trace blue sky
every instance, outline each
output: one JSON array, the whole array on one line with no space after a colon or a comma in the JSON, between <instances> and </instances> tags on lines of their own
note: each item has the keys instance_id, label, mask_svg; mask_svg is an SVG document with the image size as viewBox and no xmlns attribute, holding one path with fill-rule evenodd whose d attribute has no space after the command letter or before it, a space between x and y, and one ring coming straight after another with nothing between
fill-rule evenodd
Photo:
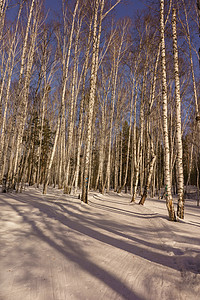
<instances>
[{"instance_id":1,"label":"blue sky","mask_svg":"<svg viewBox=\"0 0 200 300\"><path fill-rule=\"evenodd\" d=\"M125 16L132 17L136 11L141 9L145 7L146 6L142 3L145 3L145 0L122 0L122 2L118 4L115 8L114 12L115 12L118 18L125 17ZM58 11L61 6L62 0L45 0L46 11L47 10L49 10L48 19L52 19L54 16L53 12L56 11L54 12ZM16 7L9 10L7 11L7 15L9 20L14 21L15 19L18 11L18 7ZM114 2L114 0L113 0L113 4ZM71 0L67 0L69 1Z\"/></svg>"},{"instance_id":2,"label":"blue sky","mask_svg":"<svg viewBox=\"0 0 200 300\"><path fill-rule=\"evenodd\" d=\"M115 9L115 11L119 17L129 16L130 17L139 9L144 8L144 3L143 5L144 0L126 0L126 4L123 3L125 1L121 1L123 2L117 5L117 6ZM61 0L46 0L46 8L51 10L55 10L56 11L60 5Z\"/></svg>"}]
</instances>

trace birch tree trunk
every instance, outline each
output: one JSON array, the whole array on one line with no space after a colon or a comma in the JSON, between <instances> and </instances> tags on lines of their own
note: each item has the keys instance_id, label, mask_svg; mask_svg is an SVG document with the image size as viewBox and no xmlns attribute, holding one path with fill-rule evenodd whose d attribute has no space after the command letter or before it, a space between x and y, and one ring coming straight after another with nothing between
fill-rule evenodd
<instances>
[{"instance_id":1,"label":"birch tree trunk","mask_svg":"<svg viewBox=\"0 0 200 300\"><path fill-rule=\"evenodd\" d=\"M44 181L43 188L43 194L46 194L47 193L47 189L50 177L50 174L52 166L55 153L57 145L58 135L59 137L60 126L60 122L57 122L57 127L55 136L54 143L52 151L50 158L50 159L47 169L46 177ZM58 120L60 121L60 119L58 116Z\"/></svg>"},{"instance_id":2,"label":"birch tree trunk","mask_svg":"<svg viewBox=\"0 0 200 300\"><path fill-rule=\"evenodd\" d=\"M104 157L105 139L105 111L104 102L102 105L102 116L100 134L99 152L99 164L98 173L96 181L95 189L97 189L98 186L99 188L99 192L103 194L104 194L103 183L103 173Z\"/></svg>"},{"instance_id":3,"label":"birch tree trunk","mask_svg":"<svg viewBox=\"0 0 200 300\"><path fill-rule=\"evenodd\" d=\"M189 163L188 176L186 186L186 195L188 190L188 186L190 183L190 179L192 167L193 157L193 152L194 146L193 141L191 145L190 156Z\"/></svg>"},{"instance_id":4,"label":"birch tree trunk","mask_svg":"<svg viewBox=\"0 0 200 300\"><path fill-rule=\"evenodd\" d=\"M140 108L140 127L139 134L140 134L138 142L137 156L135 155L136 160L135 163L134 177L133 184L133 191L132 198L131 202L135 202L137 189L138 188L139 176L140 174L140 193L142 193L143 177L144 179L143 170L143 165L144 137L144 103L146 96L146 82L147 72L148 56L148 52L146 55L144 69L143 73L142 92Z\"/></svg>"},{"instance_id":5,"label":"birch tree trunk","mask_svg":"<svg viewBox=\"0 0 200 300\"><path fill-rule=\"evenodd\" d=\"M8 5L8 1L6 0L0 0L0 40L1 40L3 33L4 24L5 20L5 15Z\"/></svg>"},{"instance_id":6,"label":"birch tree trunk","mask_svg":"<svg viewBox=\"0 0 200 300\"><path fill-rule=\"evenodd\" d=\"M10 35L11 40L11 44L10 46L9 53L7 61L6 68L4 75L6 76L7 70L7 65L8 67L8 76L6 90L6 94L4 106L3 120L2 122L1 133L0 152L0 181L2 180L3 172L2 168L3 164L3 162L5 159L5 154L3 159L3 156L2 158L4 148L5 140L5 130L7 113L9 97L10 97L10 89L12 76L14 67L16 51L17 51L17 47L18 43L16 42L16 38L18 29L19 21L22 9L22 5L20 5L19 11L18 13L17 20L14 33L14 36ZM3 84L5 80L3 79L1 86L0 97L0 104L2 101L2 99L4 84Z\"/></svg>"},{"instance_id":7,"label":"birch tree trunk","mask_svg":"<svg viewBox=\"0 0 200 300\"><path fill-rule=\"evenodd\" d=\"M172 19L173 41L173 47L174 67L175 87L175 91L176 113L176 138L177 154L177 158L178 184L178 199L177 216L182 219L184 218L184 186L183 167L183 163L182 158L183 154L182 143L182 139L181 118L181 108L180 87L179 74L178 53L177 41L176 22L176 10L177 9L173 8L172 13Z\"/></svg>"},{"instance_id":8,"label":"birch tree trunk","mask_svg":"<svg viewBox=\"0 0 200 300\"><path fill-rule=\"evenodd\" d=\"M33 60L33 51L36 35L34 33L32 38L33 42L28 52L28 38L29 32L31 28L31 20L33 15L33 11L35 3L35 0L32 0L29 13L24 41L22 51L21 62L19 78L18 93L20 104L19 116L18 133L16 147L16 152L13 173L13 184L17 177L17 169L20 152L20 151L22 144L22 140L27 109L27 99L29 88L29 84L30 74L32 66ZM33 24L33 28L36 23L36 18L34 18ZM26 71L25 69L26 65L27 67ZM26 59L27 57L27 61L26 63ZM23 77L24 74L24 79Z\"/></svg>"},{"instance_id":9,"label":"birch tree trunk","mask_svg":"<svg viewBox=\"0 0 200 300\"><path fill-rule=\"evenodd\" d=\"M114 180L114 190L116 193L118 188L118 184L119 168L119 133L117 129L116 133L115 144L115 173L114 177L115 175Z\"/></svg>"},{"instance_id":10,"label":"birch tree trunk","mask_svg":"<svg viewBox=\"0 0 200 300\"><path fill-rule=\"evenodd\" d=\"M84 203L88 203L88 190L89 174L89 170L90 158L91 154L90 151L91 147L92 129L93 113L95 98L96 87L97 75L97 68L96 63L98 66L98 58L99 48L97 32L98 22L98 11L100 3L100 1L99 0L95 0L94 20L93 29L93 45L92 54L91 67L90 88L89 98L88 109L88 115L87 130L86 134L87 136L85 150L85 155L84 170L83 179L82 192L81 199ZM98 34L100 37L101 33L101 30L102 14L104 6L104 0L102 0L101 3L101 9L99 22L99 30Z\"/></svg>"},{"instance_id":11,"label":"birch tree trunk","mask_svg":"<svg viewBox=\"0 0 200 300\"><path fill-rule=\"evenodd\" d=\"M169 218L169 219L173 221L176 220L172 195L171 192L171 188L170 167L170 156L169 147L168 126L168 112L167 103L168 105L167 96L167 87L166 68L165 47L165 36L164 32L165 28L164 23L164 0L160 0L160 23L161 45L161 56L162 78L162 84L163 116L163 123L164 145L164 173L165 193L166 205L168 210Z\"/></svg>"},{"instance_id":12,"label":"birch tree trunk","mask_svg":"<svg viewBox=\"0 0 200 300\"><path fill-rule=\"evenodd\" d=\"M196 183L197 189L197 206L199 206L200 196L199 180L199 171L198 160L198 156L197 154L196 161L196 165L197 179Z\"/></svg>"},{"instance_id":13,"label":"birch tree trunk","mask_svg":"<svg viewBox=\"0 0 200 300\"><path fill-rule=\"evenodd\" d=\"M51 81L55 66L55 63L53 63L50 71L47 79L47 65L48 59L47 55L48 51L47 46L48 42L47 41L46 31L45 29L44 36L44 41L42 47L42 55L43 55L41 59L41 68L43 80L43 88L41 92L41 114L40 119L41 117L40 123L41 125L39 133L39 139L38 156L37 175L36 180L37 186L38 188L40 183L41 177L41 169L40 171L41 163L42 141L43 130L44 128L45 110L47 98Z\"/></svg>"},{"instance_id":14,"label":"birch tree trunk","mask_svg":"<svg viewBox=\"0 0 200 300\"><path fill-rule=\"evenodd\" d=\"M182 0L185 16L185 20L186 24L184 22L184 25L182 21L182 26L183 26L185 30L188 43L189 47L190 64L191 68L192 76L193 85L194 97L195 103L196 119L197 123L200 124L200 119L198 103L197 91L195 78L194 67L192 53L192 47L190 33L190 29L188 19L188 14L185 5L185 0ZM196 2L198 3L199 0ZM186 29L185 26L185 24L186 25ZM200 9L199 11L200 14ZM199 117L199 122L198 120ZM200 8L200 6L198 7ZM199 128L199 124L198 126Z\"/></svg>"},{"instance_id":15,"label":"birch tree trunk","mask_svg":"<svg viewBox=\"0 0 200 300\"><path fill-rule=\"evenodd\" d=\"M78 184L80 165L81 161L80 157L81 153L82 137L85 127L85 123L84 125L83 123L83 118L84 118L83 114L85 102L85 88L86 78L88 70L89 58L90 46L92 34L92 19L90 20L89 29L88 39L85 57L85 61L83 79L82 89L81 98L80 108L79 117L78 133L77 150L77 158L75 176L75 194L77 191ZM83 129L83 124L84 126L84 128Z\"/></svg>"},{"instance_id":16,"label":"birch tree trunk","mask_svg":"<svg viewBox=\"0 0 200 300\"><path fill-rule=\"evenodd\" d=\"M151 141L151 153L152 157L149 164L148 177L147 175L146 183L144 189L143 194L139 203L141 205L143 205L147 197L148 190L151 182L152 174L153 176L154 165L156 160L156 156L154 152L153 146L153 142ZM149 138L151 139L151 137Z\"/></svg>"},{"instance_id":17,"label":"birch tree trunk","mask_svg":"<svg viewBox=\"0 0 200 300\"><path fill-rule=\"evenodd\" d=\"M123 160L123 139L122 130L120 133L120 154L119 169L119 186L123 185L122 184L122 176ZM123 124L123 121L122 122Z\"/></svg>"},{"instance_id":18,"label":"birch tree trunk","mask_svg":"<svg viewBox=\"0 0 200 300\"><path fill-rule=\"evenodd\" d=\"M130 107L130 117L129 122L128 139L127 151L126 158L126 163L125 174L123 186L122 185L119 189L119 194L125 186L127 182L128 171L129 161L130 146L131 138L132 121L133 107L134 94L135 86L135 79L133 79L132 87L132 91Z\"/></svg>"},{"instance_id":19,"label":"birch tree trunk","mask_svg":"<svg viewBox=\"0 0 200 300\"><path fill-rule=\"evenodd\" d=\"M18 154L20 157L23 146L23 138L25 127L26 120L27 116L28 102L28 98L30 89L31 77L33 71L34 55L36 51L36 45L38 33L39 25L40 27L41 18L41 14L40 9L39 2L35 2L31 4L31 6L30 10L34 9L33 10L33 17L32 26L28 29L31 29L30 34L30 43L31 45L28 50L28 45L27 48L27 61L25 65L26 53L22 53L22 63L20 71L22 71L24 66L24 72L20 74L22 80L20 86L23 82L23 87L22 92L20 96L22 114L20 111L19 114L19 129L17 143L17 148ZM14 167L15 173L14 171L15 181L16 179L18 184L19 184L19 180L20 166L18 159L20 158L16 156L16 159ZM31 22L31 20L28 20L28 23ZM28 40L26 40L26 45L28 42ZM16 168L15 170L16 166L17 164L17 170Z\"/></svg>"},{"instance_id":20,"label":"birch tree trunk","mask_svg":"<svg viewBox=\"0 0 200 300\"><path fill-rule=\"evenodd\" d=\"M138 94L138 83L136 83L135 99L134 102L134 118L133 129L132 146L132 160L131 177L131 195L133 195L134 191L134 180L136 168L137 161L136 156L137 158L137 141L136 130L137 126L136 117L136 106ZM134 199L133 202L135 201ZM135 192L136 194L136 191Z\"/></svg>"},{"instance_id":21,"label":"birch tree trunk","mask_svg":"<svg viewBox=\"0 0 200 300\"><path fill-rule=\"evenodd\" d=\"M146 168L147 177L146 180L143 193L140 200L139 204L143 205L147 197L148 190L150 185L152 176L153 176L152 195L154 195L155 178L155 174L153 175L155 162L156 162L156 155L154 151L153 143L152 139L150 135L150 119L152 119L151 111L155 100L155 94L157 75L157 70L159 61L160 51L161 44L159 44L155 65L152 82L152 87L150 96L149 101L149 109L147 117L147 123L146 127L147 133L147 141L148 147L147 145L148 150L150 147L151 153L148 151L147 156L147 160L149 160L149 163ZM151 155L151 161L149 156L149 155Z\"/></svg>"},{"instance_id":22,"label":"birch tree trunk","mask_svg":"<svg viewBox=\"0 0 200 300\"><path fill-rule=\"evenodd\" d=\"M66 64L64 61L64 77L63 82L62 99L62 103L61 101L62 107L62 115L61 130L61 134L64 144L65 142L65 105L66 87L68 76L69 64L72 46L72 43L74 32L75 19L77 12L79 4L79 0L77 0L74 10L73 15L71 28L69 40L69 44L67 54ZM73 77L72 92L72 98L70 102L70 110L68 136L68 146L66 155L67 161L65 171L64 193L69 193L68 187L69 175L70 158L71 152L72 143L73 125L73 121L74 101L74 89L75 71L75 65L74 67ZM63 55L65 58L65 53ZM67 24L64 25L67 26Z\"/></svg>"},{"instance_id":23,"label":"birch tree trunk","mask_svg":"<svg viewBox=\"0 0 200 300\"><path fill-rule=\"evenodd\" d=\"M91 150L92 134L92 126L94 111L93 113L94 108L96 88L97 76L98 67L99 59L99 54L100 40L102 28L102 21L108 12L108 11L103 15L104 4L104 0L95 0L94 7L94 13L93 36L93 46L91 64L90 88L89 96L88 111L88 116L87 128L86 135L87 135L85 155L84 170L82 192L81 198L83 202L88 203L88 185L90 180L89 177L89 169L91 157L91 153L90 148ZM109 11L113 9L121 0L118 0L109 10ZM98 17L98 9L100 5L99 18Z\"/></svg>"},{"instance_id":24,"label":"birch tree trunk","mask_svg":"<svg viewBox=\"0 0 200 300\"><path fill-rule=\"evenodd\" d=\"M111 103L111 110L110 123L109 138L108 155L108 159L106 173L106 180L107 184L106 188L108 192L110 188L111 163L111 152L112 138L113 122L113 118L115 105L115 101L117 84L118 74L119 68L120 58L125 37L125 31L127 24L124 24L123 27L122 34L121 38L120 43L117 50L117 48L115 44L114 47L114 51L113 49L114 54L113 61L113 73L112 84ZM117 57L115 57L116 53L117 51Z\"/></svg>"}]
</instances>

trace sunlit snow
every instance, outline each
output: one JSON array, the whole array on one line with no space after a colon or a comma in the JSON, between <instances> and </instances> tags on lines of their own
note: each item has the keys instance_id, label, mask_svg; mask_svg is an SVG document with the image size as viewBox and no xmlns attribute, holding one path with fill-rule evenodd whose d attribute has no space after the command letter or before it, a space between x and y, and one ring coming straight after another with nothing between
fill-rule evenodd
<instances>
[{"instance_id":1,"label":"sunlit snow","mask_svg":"<svg viewBox=\"0 0 200 300\"><path fill-rule=\"evenodd\" d=\"M47 196L42 195L41 191L33 187L26 190L21 194L11 193L0 195L0 300L7 300L71 300L128 299L150 299L157 300L188 299L192 300L199 299L200 291L200 209L196 205L195 200L186 200L186 211L185 220L180 222L169 222L164 200L153 199L147 199L145 206L130 203L131 195L122 193L119 197L114 191L104 195L91 191L89 198L89 205L82 204L78 197L65 195L60 190L49 188Z\"/></svg>"}]
</instances>

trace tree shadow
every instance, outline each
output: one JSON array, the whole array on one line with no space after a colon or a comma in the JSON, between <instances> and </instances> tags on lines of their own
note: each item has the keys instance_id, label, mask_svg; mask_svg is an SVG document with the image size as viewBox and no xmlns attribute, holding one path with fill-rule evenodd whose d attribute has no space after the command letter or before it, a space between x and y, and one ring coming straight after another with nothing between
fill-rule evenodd
<instances>
[{"instance_id":1,"label":"tree shadow","mask_svg":"<svg viewBox=\"0 0 200 300\"><path fill-rule=\"evenodd\" d=\"M65 201L57 199L56 201L51 202L44 197L41 200L41 195L30 195L31 199L23 198L23 194L21 197L17 196L12 198L19 204L11 204L7 201L3 200L4 204L9 206L16 211L16 213L22 217L24 222L30 224L35 235L67 258L76 263L84 270L100 280L110 287L119 295L128 299L141 299L127 286L126 286L112 274L98 266L87 257L87 253L82 249L80 241L78 241L78 236L86 236L111 246L125 251L151 262L179 271L181 271L184 260L189 258L189 256L182 258L183 253L170 245L164 245L161 240L154 242L150 240L151 234L156 234L151 232L152 226L143 228L136 225L139 220L147 220L152 225L152 217L156 220L160 219L159 215L142 213L118 209L103 204L102 209L108 211L109 207L113 216L106 219L104 212L97 214L96 207L81 205L79 201L67 199ZM19 207L21 204L30 206L37 210L40 216L43 216L43 221L48 231L52 233L53 237L47 236L34 220L34 211L32 215L22 211ZM77 240L71 240L65 235L67 228L74 231L77 235ZM134 222L130 222L123 224L119 222L115 215L122 214L125 222L127 217L133 218ZM53 225L51 225L51 220L57 220L59 224L64 225L65 230L56 231ZM157 232L159 238L166 233L166 227L159 227L160 223L158 223ZM196 269L192 268L189 271L196 273L200 271L198 264ZM182 264L176 264L175 258L179 255L179 261Z\"/></svg>"},{"instance_id":2,"label":"tree shadow","mask_svg":"<svg viewBox=\"0 0 200 300\"><path fill-rule=\"evenodd\" d=\"M53 209L46 203L39 202L42 201L35 196L33 201L14 198L14 200L18 202L18 204L14 205L2 199L1 200L5 205L9 205L18 215L22 217L24 222L31 225L32 230L32 234L33 234L53 248L68 259L76 264L78 264L80 268L89 273L103 282L107 285L114 291L125 299L135 299L142 300L142 298L134 293L134 291L132 290L112 274L98 266L87 257L87 255L80 246L80 241L74 239L71 241L65 237L65 231L60 231L58 236L54 231L54 239L45 234L37 224L33 218L25 212L23 212L18 208L22 204L26 204L39 209L40 213L48 217L44 219L47 229L51 232L55 229L49 223L48 225L48 220L53 218L71 229L79 234L85 234L88 229L81 224L78 224L78 218L77 220L77 224L72 225L75 222L70 220L62 214L57 211L53 212ZM31 273L31 264L25 261L24 263L26 266L26 272L24 272L24 278L20 278L22 282L28 279L32 280ZM15 250L19 252L22 251L23 247ZM57 242L59 239L62 240L62 244ZM30 238L29 234L26 238ZM33 255L33 260L36 259ZM89 236L92 236L91 232ZM72 204L72 208L74 208ZM81 229L83 226L83 230Z\"/></svg>"}]
</instances>

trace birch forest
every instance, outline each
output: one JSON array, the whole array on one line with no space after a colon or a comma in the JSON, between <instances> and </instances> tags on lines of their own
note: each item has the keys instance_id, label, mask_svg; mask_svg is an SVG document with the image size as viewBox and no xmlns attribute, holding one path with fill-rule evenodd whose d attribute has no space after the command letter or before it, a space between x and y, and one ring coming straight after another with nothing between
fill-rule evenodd
<instances>
[{"instance_id":1,"label":"birch forest","mask_svg":"<svg viewBox=\"0 0 200 300\"><path fill-rule=\"evenodd\" d=\"M199 65L199 26L200 4L194 0L157 0L145 1L146 8L135 13L133 18L120 18L116 13L117 5L127 5L121 0L81 0L59 1L60 9L55 13L47 11L44 0L0 0L0 182L3 192L22 192L27 185L43 186L43 194L47 193L48 185L64 190L63 193L76 195L87 204L89 191L96 190L103 194L112 190L117 193L124 191L131 194L131 202L143 205L148 197L165 198L169 219L173 221L184 218L184 200L189 184L197 187L197 207L199 204L200 140L199 83L200 74ZM173 204L176 197L177 207Z\"/></svg>"}]
</instances>

